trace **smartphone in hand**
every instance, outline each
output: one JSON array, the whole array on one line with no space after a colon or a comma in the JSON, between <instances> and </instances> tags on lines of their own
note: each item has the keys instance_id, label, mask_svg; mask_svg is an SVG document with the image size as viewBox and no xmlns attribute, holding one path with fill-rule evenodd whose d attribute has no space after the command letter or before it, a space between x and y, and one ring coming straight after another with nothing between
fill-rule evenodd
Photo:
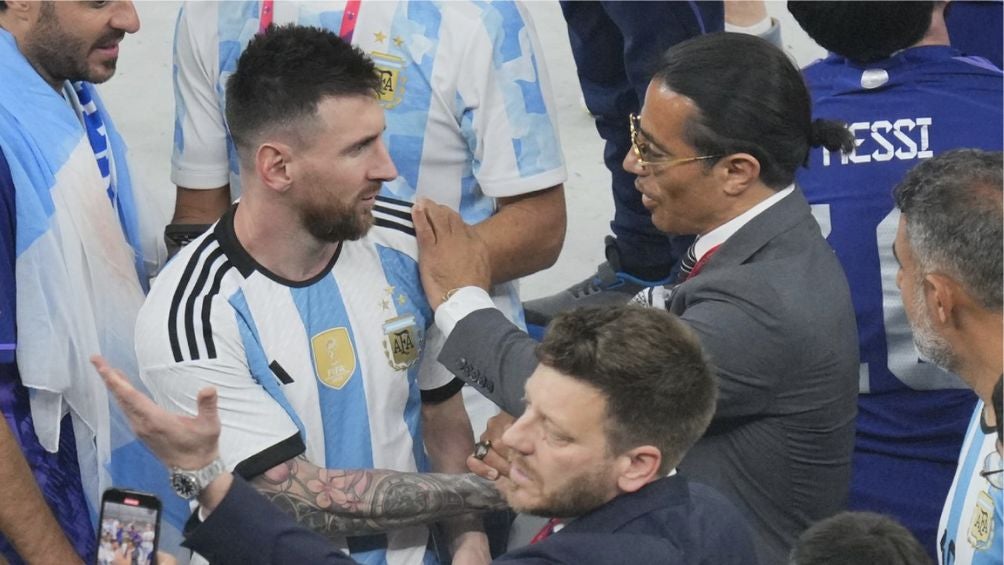
<instances>
[{"instance_id":1,"label":"smartphone in hand","mask_svg":"<svg viewBox=\"0 0 1004 565\"><path fill-rule=\"evenodd\" d=\"M102 498L98 534L98 565L109 565L123 563L134 565L149 565L155 563L158 544L160 518L162 506L160 501L155 495L123 489L112 488L105 491Z\"/></svg>"}]
</instances>

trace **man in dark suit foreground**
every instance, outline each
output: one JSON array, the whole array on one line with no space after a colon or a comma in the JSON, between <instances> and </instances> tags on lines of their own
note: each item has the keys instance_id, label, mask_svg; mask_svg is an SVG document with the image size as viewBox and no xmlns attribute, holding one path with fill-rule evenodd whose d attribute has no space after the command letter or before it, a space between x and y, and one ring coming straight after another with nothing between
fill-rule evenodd
<instances>
[{"instance_id":1,"label":"man in dark suit foreground","mask_svg":"<svg viewBox=\"0 0 1004 565\"><path fill-rule=\"evenodd\" d=\"M709 425L715 407L716 383L695 336L682 322L663 310L630 306L578 310L558 316L537 352L540 363L525 384L525 412L500 438L511 454L511 473L496 484L514 509L555 518L533 544L499 557L498 562L600 564L616 563L745 564L757 562L748 527L733 505L709 487L687 481L674 468ZM212 481L199 495L204 521L190 520L186 545L217 563L352 563L328 540L299 526L240 479L227 473ZM200 469L216 457L219 429L214 389L200 391L197 418L169 414L133 388L121 374L96 357L95 364L137 431L162 461L173 467Z\"/></svg>"},{"instance_id":2,"label":"man in dark suit foreground","mask_svg":"<svg viewBox=\"0 0 1004 565\"><path fill-rule=\"evenodd\" d=\"M680 464L680 470L692 480L712 485L740 508L755 530L758 555L762 563L782 563L797 536L812 523L843 509L849 485L859 367L855 320L845 275L794 181L795 171L805 162L810 145L849 150L852 141L842 124L812 119L810 99L801 75L781 50L758 38L739 34L710 34L679 43L666 53L650 84L640 116L632 116L633 148L624 158L624 168L637 175L636 185L656 227L667 233L698 235L681 283L641 295L645 302L677 315L694 330L718 373L719 391L715 416L708 430ZM446 339L439 361L515 416L521 413L522 385L537 365L532 341L494 310L484 291L491 279L482 243L449 209L422 201L413 212L419 243L423 285ZM505 458L494 452L485 459L506 473Z\"/></svg>"}]
</instances>

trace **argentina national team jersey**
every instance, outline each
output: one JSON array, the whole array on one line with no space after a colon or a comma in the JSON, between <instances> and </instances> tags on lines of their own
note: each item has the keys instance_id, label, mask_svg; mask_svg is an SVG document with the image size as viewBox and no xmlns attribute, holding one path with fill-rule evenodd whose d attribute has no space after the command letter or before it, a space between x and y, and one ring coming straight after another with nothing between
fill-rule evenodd
<instances>
[{"instance_id":1,"label":"argentina national team jersey","mask_svg":"<svg viewBox=\"0 0 1004 565\"><path fill-rule=\"evenodd\" d=\"M1004 523L1002 516L1004 501L1002 497L1001 457L996 448L996 431L985 424L983 417L984 404L979 401L970 422L952 486L944 505L938 532L938 551L939 565L1000 565L1004 560Z\"/></svg>"},{"instance_id":2,"label":"argentina national team jersey","mask_svg":"<svg viewBox=\"0 0 1004 565\"><path fill-rule=\"evenodd\" d=\"M389 0L361 2L351 42L373 60L381 79L379 97L387 119L384 141L400 176L384 185L381 194L410 203L423 196L457 210L469 225L489 219L497 210L497 199L528 194L564 183L566 176L549 79L536 32L526 10L517 2ZM232 197L240 195L237 155L224 120L226 83L247 43L258 32L261 1L237 0L224 2L188 2L180 12L174 46L175 123L171 178L176 185L205 190L230 184ZM316 26L339 34L346 5L345 0L295 2L276 0L272 23ZM518 327L526 327L516 280L489 289L495 305ZM463 394L476 434L484 429L486 420L499 409L468 386Z\"/></svg>"},{"instance_id":3,"label":"argentina national team jersey","mask_svg":"<svg viewBox=\"0 0 1004 565\"><path fill-rule=\"evenodd\" d=\"M161 405L194 415L197 390L210 385L218 389L221 423L220 451L227 467L249 478L302 453L311 463L330 469L377 468L405 471L427 471L420 424L421 400L457 393L459 385L427 348L439 339L419 281L416 243L408 204L379 196L374 211L375 225L361 240L343 242L327 268L307 282L289 282L259 265L237 241L233 229L234 206L208 233L185 247L158 278L139 316L136 335L141 377ZM417 527L346 542L354 557L366 563L412 564L426 561L427 528ZM380 548L375 551L357 551L362 546Z\"/></svg>"}]
</instances>

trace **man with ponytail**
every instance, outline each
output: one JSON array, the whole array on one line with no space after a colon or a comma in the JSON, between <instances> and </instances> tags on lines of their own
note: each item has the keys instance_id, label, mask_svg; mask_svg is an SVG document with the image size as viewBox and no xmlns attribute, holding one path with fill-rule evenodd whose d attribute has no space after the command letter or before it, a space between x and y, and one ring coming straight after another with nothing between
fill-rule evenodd
<instances>
[{"instance_id":1,"label":"man with ponytail","mask_svg":"<svg viewBox=\"0 0 1004 565\"><path fill-rule=\"evenodd\" d=\"M631 117L633 146L624 159L624 168L638 176L636 186L660 231L698 236L679 282L638 295L641 302L675 313L695 331L717 372L719 385L717 411L709 429L678 466L688 478L713 485L737 505L753 526L760 563L782 563L801 530L843 509L849 484L858 376L857 338L850 295L841 266L826 242L801 191L794 185L795 171L805 163L812 144L849 151L851 140L846 128L835 122L812 120L810 98L799 72L781 50L758 38L737 34L713 34L682 42L666 52L648 88L641 114ZM494 310L484 290L490 281L482 244L449 209L423 201L414 212L423 282L441 329L449 336L439 360L512 414L520 414L523 384L536 365L531 341ZM493 453L483 459L505 474L504 454Z\"/></svg>"}]
</instances>

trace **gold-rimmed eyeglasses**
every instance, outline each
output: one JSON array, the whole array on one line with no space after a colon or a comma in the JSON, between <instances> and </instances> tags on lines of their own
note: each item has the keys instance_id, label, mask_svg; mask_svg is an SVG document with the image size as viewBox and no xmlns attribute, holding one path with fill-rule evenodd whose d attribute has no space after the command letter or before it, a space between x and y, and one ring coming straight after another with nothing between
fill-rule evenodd
<instances>
[{"instance_id":1,"label":"gold-rimmed eyeglasses","mask_svg":"<svg viewBox=\"0 0 1004 565\"><path fill-rule=\"evenodd\" d=\"M709 155L692 157L676 158L665 156L652 156L649 142L644 139L644 134L640 126L640 118L636 113L629 114L630 138L632 148L639 166L646 168L653 166L662 166L669 167L699 161L718 158L722 155Z\"/></svg>"}]
</instances>

